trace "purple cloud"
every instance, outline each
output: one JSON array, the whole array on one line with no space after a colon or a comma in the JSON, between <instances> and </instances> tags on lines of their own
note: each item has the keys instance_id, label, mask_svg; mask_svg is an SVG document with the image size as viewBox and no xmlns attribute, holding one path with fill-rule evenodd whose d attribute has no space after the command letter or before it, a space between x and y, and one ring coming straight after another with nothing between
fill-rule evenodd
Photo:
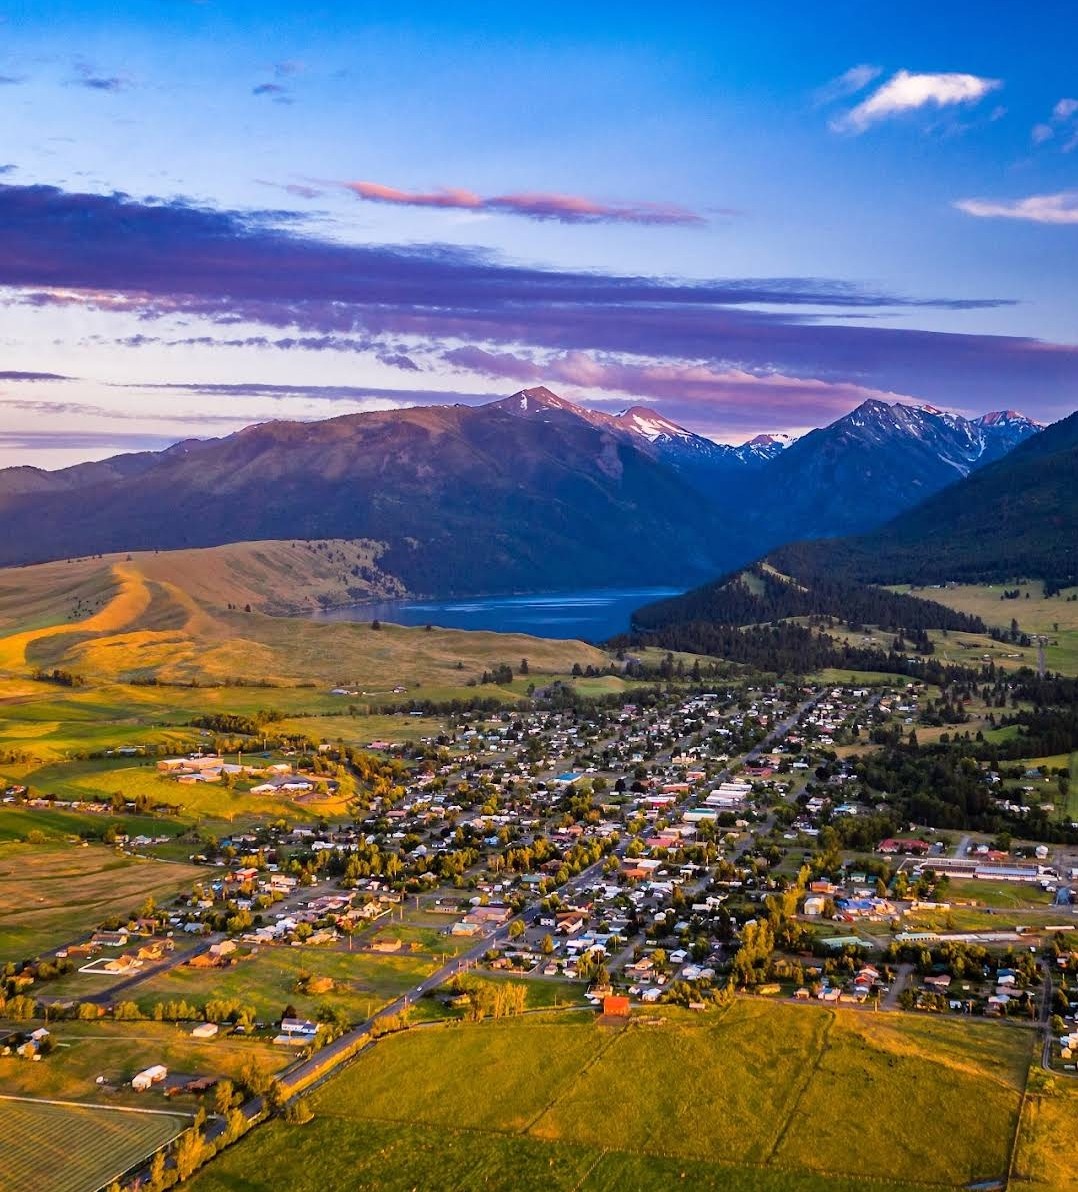
<instances>
[{"instance_id":1,"label":"purple cloud","mask_svg":"<svg viewBox=\"0 0 1078 1192\"><path fill-rule=\"evenodd\" d=\"M422 405L461 402L467 404L479 404L499 399L503 394L499 392L481 392L422 388L408 389L368 386L326 385L295 385L253 382L216 383L181 382L164 382L153 384L126 383L120 387L144 390L160 390L219 396L264 397L276 400L299 398L330 402L353 402L374 399L391 401L401 405Z\"/></svg>"},{"instance_id":2,"label":"purple cloud","mask_svg":"<svg viewBox=\"0 0 1078 1192\"><path fill-rule=\"evenodd\" d=\"M47 372L40 372L16 370L0 370L0 382L28 382L51 381L66 381L74 379L64 375Z\"/></svg>"},{"instance_id":3,"label":"purple cloud","mask_svg":"<svg viewBox=\"0 0 1078 1192\"><path fill-rule=\"evenodd\" d=\"M76 194L45 186L0 185L0 285L18 292L13 299L30 305L89 305L146 318L180 314L220 325L249 324L286 333L202 339L206 342L300 350L374 351L405 370L428 357L437 368L444 353L465 345L542 361L582 352L604 364L652 362L708 368L718 377L748 376L762 408L767 399L761 378L783 377L915 396L949 406L1013 405L1027 392L1040 395L1031 414L1049 417L1068 407L1078 386L1078 348L1022 338L892 328L845 316L924 308L961 310L1005 304L1003 299L910 298L830 279L792 278L697 281L510 265L485 252L438 245L350 244L298 233L295 213L215 210L179 200L143 202L121 195ZM812 419L812 396L806 388L803 423ZM831 310L830 321L821 323L820 308Z\"/></svg>"}]
</instances>

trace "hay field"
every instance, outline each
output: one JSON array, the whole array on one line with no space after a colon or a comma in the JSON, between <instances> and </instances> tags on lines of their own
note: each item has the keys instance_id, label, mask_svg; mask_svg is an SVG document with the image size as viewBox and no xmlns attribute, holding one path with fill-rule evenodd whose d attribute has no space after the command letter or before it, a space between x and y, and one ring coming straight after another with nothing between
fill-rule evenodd
<instances>
[{"instance_id":1,"label":"hay field","mask_svg":"<svg viewBox=\"0 0 1078 1192\"><path fill-rule=\"evenodd\" d=\"M105 846L0 842L0 961L26 959L79 938L112 914L124 914L137 908L149 895L160 901L188 888L206 873L191 865L142 860L119 854Z\"/></svg>"},{"instance_id":2,"label":"hay field","mask_svg":"<svg viewBox=\"0 0 1078 1192\"><path fill-rule=\"evenodd\" d=\"M271 1187L254 1173L271 1169L299 1192L314 1187L303 1157L333 1139L332 1155L317 1173L323 1185L368 1188L444 1187L605 1189L686 1186L763 1192L952 1187L1006 1177L1034 1035L987 1024L808 1007L743 999L724 1011L695 1016L661 1007L657 1024L605 1029L578 1012L468 1025L426 1027L382 1040L311 1097L316 1121L301 1132L277 1126L257 1131L195 1181L197 1192L220 1192L241 1175L248 1192ZM1048 1139L1065 1145L1064 1121L1047 1123Z\"/></svg>"}]
</instances>

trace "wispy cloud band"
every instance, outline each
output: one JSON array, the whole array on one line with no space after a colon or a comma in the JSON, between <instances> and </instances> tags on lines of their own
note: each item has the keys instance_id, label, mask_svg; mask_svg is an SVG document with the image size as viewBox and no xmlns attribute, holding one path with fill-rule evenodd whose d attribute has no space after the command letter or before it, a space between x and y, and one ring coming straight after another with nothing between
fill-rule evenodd
<instances>
[{"instance_id":1,"label":"wispy cloud band","mask_svg":"<svg viewBox=\"0 0 1078 1192\"><path fill-rule=\"evenodd\" d=\"M582 196L539 192L527 192L486 197L463 188L441 188L426 192L405 190L370 181L350 181L342 185L362 200L401 206L508 214L543 221L551 220L566 223L623 223L649 225L700 226L706 222L703 216L677 205L654 202L602 202Z\"/></svg>"}]
</instances>

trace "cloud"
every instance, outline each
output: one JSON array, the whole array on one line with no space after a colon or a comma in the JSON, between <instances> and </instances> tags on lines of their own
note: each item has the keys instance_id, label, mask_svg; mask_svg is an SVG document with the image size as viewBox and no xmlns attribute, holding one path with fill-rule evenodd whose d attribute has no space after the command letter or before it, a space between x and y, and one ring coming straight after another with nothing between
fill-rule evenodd
<instances>
[{"instance_id":1,"label":"cloud","mask_svg":"<svg viewBox=\"0 0 1078 1192\"><path fill-rule=\"evenodd\" d=\"M117 76L109 77L88 77L80 80L80 85L88 89L107 92L116 92L126 89L129 83Z\"/></svg>"},{"instance_id":2,"label":"cloud","mask_svg":"<svg viewBox=\"0 0 1078 1192\"><path fill-rule=\"evenodd\" d=\"M854 66L816 90L813 95L814 103L818 106L825 106L850 96L862 90L882 73L882 68L872 65L862 64Z\"/></svg>"},{"instance_id":3,"label":"cloud","mask_svg":"<svg viewBox=\"0 0 1078 1192\"><path fill-rule=\"evenodd\" d=\"M66 381L74 379L64 375L47 372L41 372L14 370L0 370L0 382L29 382L52 381Z\"/></svg>"},{"instance_id":4,"label":"cloud","mask_svg":"<svg viewBox=\"0 0 1078 1192\"><path fill-rule=\"evenodd\" d=\"M295 350L372 351L438 367L441 353L469 344L494 353L587 353L601 359L625 356L677 363L703 362L717 371L774 374L909 394L947 406L1013 404L1015 392L1037 393L1037 408L1027 412L1044 417L1069 404L1078 386L1078 347L1023 338L888 327L855 316L922 309L969 310L1006 304L1007 299L945 296L911 298L835 279L789 278L687 280L509 264L487 252L435 244L392 245L324 240L292 212L218 210L177 199L151 202L117 194L76 194L55 187L0 185L0 299L32 307L89 308L143 320L132 347L156 338ZM150 322L174 317L196 326L155 331Z\"/></svg>"},{"instance_id":5,"label":"cloud","mask_svg":"<svg viewBox=\"0 0 1078 1192\"><path fill-rule=\"evenodd\" d=\"M275 103L289 105L295 103L289 87L277 82L265 82L254 86L251 90L251 94L257 97L267 96Z\"/></svg>"},{"instance_id":6,"label":"cloud","mask_svg":"<svg viewBox=\"0 0 1078 1192\"><path fill-rule=\"evenodd\" d=\"M325 193L323 189L303 183L278 183L262 179L255 179L258 185L276 189L297 197L312 199L323 197Z\"/></svg>"},{"instance_id":7,"label":"cloud","mask_svg":"<svg viewBox=\"0 0 1078 1192\"><path fill-rule=\"evenodd\" d=\"M1066 154L1078 147L1078 99L1064 97L1055 104L1047 122L1037 123L1031 131L1031 137L1034 143L1039 145L1059 137L1062 141L1061 149Z\"/></svg>"},{"instance_id":8,"label":"cloud","mask_svg":"<svg viewBox=\"0 0 1078 1192\"><path fill-rule=\"evenodd\" d=\"M103 449L125 452L149 450L162 450L172 445L176 441L175 436L109 431L56 431L0 430L0 447L30 450L48 449L98 452Z\"/></svg>"},{"instance_id":9,"label":"cloud","mask_svg":"<svg viewBox=\"0 0 1078 1192\"><path fill-rule=\"evenodd\" d=\"M837 131L862 132L878 121L928 107L942 108L962 104L975 103L1002 85L1001 81L968 74L955 73L923 74L900 70L864 100L844 115L832 122L832 128Z\"/></svg>"},{"instance_id":10,"label":"cloud","mask_svg":"<svg viewBox=\"0 0 1078 1192\"><path fill-rule=\"evenodd\" d=\"M706 222L702 216L679 206L653 202L605 203L580 196L534 192L511 194L485 198L469 190L458 188L443 188L426 192L407 191L371 181L354 181L341 184L362 200L402 206L487 212L516 215L536 220L552 220L564 223L626 223L652 225L698 226Z\"/></svg>"},{"instance_id":11,"label":"cloud","mask_svg":"<svg viewBox=\"0 0 1078 1192\"><path fill-rule=\"evenodd\" d=\"M78 77L73 80L74 85L80 86L95 91L111 93L127 90L131 85L131 79L124 75L107 75L98 71L89 63L80 61L75 63L74 69Z\"/></svg>"},{"instance_id":12,"label":"cloud","mask_svg":"<svg viewBox=\"0 0 1078 1192\"><path fill-rule=\"evenodd\" d=\"M163 382L150 384L126 383L119 387L142 390L174 391L212 396L263 397L278 400L300 398L313 401L332 402L367 403L370 409L391 409L405 406L461 402L473 404L496 400L503 394L497 393L423 388L409 389L369 386L287 384L256 382L204 383L198 382Z\"/></svg>"},{"instance_id":13,"label":"cloud","mask_svg":"<svg viewBox=\"0 0 1078 1192\"><path fill-rule=\"evenodd\" d=\"M1035 195L1020 199L996 201L976 198L959 200L953 204L958 209L970 215L983 218L1003 218L1045 224L1060 225L1078 224L1078 191L1067 191L1051 194Z\"/></svg>"},{"instance_id":14,"label":"cloud","mask_svg":"<svg viewBox=\"0 0 1078 1192\"><path fill-rule=\"evenodd\" d=\"M6 75L0 75L0 86L17 85L25 82L25 77Z\"/></svg>"}]
</instances>

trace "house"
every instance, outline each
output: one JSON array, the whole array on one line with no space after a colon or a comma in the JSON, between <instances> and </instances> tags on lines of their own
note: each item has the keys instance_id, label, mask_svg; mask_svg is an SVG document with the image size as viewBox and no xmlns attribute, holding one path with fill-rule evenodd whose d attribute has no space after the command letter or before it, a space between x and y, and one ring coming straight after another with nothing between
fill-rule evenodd
<instances>
[{"instance_id":1,"label":"house","mask_svg":"<svg viewBox=\"0 0 1078 1192\"><path fill-rule=\"evenodd\" d=\"M309 1020L290 1018L282 1018L280 1026L280 1033L273 1040L274 1044L289 1046L304 1046L314 1040L318 1029L317 1024Z\"/></svg>"},{"instance_id":2,"label":"house","mask_svg":"<svg viewBox=\"0 0 1078 1192\"><path fill-rule=\"evenodd\" d=\"M920 839L897 839L889 838L880 842L876 851L890 855L902 854L915 855L927 855L931 850L931 843Z\"/></svg>"},{"instance_id":3,"label":"house","mask_svg":"<svg viewBox=\"0 0 1078 1192\"><path fill-rule=\"evenodd\" d=\"M131 1082L134 1091L141 1092L148 1090L152 1085L161 1083L167 1078L167 1068L163 1065L158 1064L136 1073Z\"/></svg>"},{"instance_id":4,"label":"house","mask_svg":"<svg viewBox=\"0 0 1078 1192\"><path fill-rule=\"evenodd\" d=\"M398 937L377 939L371 943L371 950L380 953L395 953L400 951L403 946L403 941Z\"/></svg>"},{"instance_id":5,"label":"house","mask_svg":"<svg viewBox=\"0 0 1078 1192\"><path fill-rule=\"evenodd\" d=\"M200 1023L193 1027L190 1033L192 1038L203 1039L209 1039L214 1037L219 1033L219 1028L216 1023L208 1022Z\"/></svg>"},{"instance_id":6,"label":"house","mask_svg":"<svg viewBox=\"0 0 1078 1192\"><path fill-rule=\"evenodd\" d=\"M630 1017L631 1009L629 998L624 996L609 995L602 998L602 1017L606 1019L626 1019Z\"/></svg>"}]
</instances>

